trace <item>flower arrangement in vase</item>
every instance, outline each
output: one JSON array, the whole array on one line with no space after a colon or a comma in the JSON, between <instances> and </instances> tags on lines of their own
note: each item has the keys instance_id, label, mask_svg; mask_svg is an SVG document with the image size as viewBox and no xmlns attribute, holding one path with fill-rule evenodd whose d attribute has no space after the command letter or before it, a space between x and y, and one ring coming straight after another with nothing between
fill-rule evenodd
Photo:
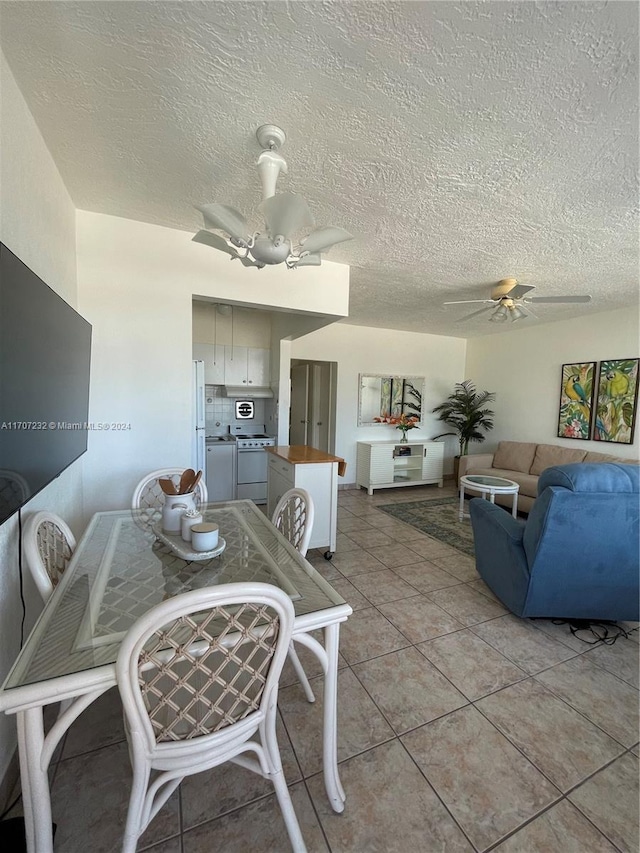
<instances>
[{"instance_id":1,"label":"flower arrangement in vase","mask_svg":"<svg viewBox=\"0 0 640 853\"><path fill-rule=\"evenodd\" d=\"M402 431L402 438L400 439L400 443L408 443L406 432L415 428L419 428L419 419L414 416L408 416L404 413L399 416L393 416L377 417L373 419L377 422L388 424L395 426L398 429Z\"/></svg>"}]
</instances>

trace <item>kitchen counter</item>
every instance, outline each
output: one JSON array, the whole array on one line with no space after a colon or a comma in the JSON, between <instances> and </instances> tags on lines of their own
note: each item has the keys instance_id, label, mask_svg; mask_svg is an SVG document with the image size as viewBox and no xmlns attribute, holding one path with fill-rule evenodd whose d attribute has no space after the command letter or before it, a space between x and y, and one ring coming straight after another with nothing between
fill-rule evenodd
<instances>
[{"instance_id":1,"label":"kitchen counter","mask_svg":"<svg viewBox=\"0 0 640 853\"><path fill-rule=\"evenodd\" d=\"M335 456L309 446L298 445L290 446L283 445L265 448L266 452L277 456L289 463L294 465L298 464L319 463L333 462L344 463L344 460L340 457Z\"/></svg>"}]
</instances>

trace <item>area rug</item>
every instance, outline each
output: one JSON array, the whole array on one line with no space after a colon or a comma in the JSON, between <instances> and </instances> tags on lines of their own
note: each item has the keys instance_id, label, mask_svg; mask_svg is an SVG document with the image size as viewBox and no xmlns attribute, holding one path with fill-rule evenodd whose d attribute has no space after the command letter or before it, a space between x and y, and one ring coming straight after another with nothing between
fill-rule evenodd
<instances>
[{"instance_id":1,"label":"area rug","mask_svg":"<svg viewBox=\"0 0 640 853\"><path fill-rule=\"evenodd\" d=\"M413 526L422 532L439 540L473 557L474 553L473 536L470 520L466 517L461 523L458 519L459 503L457 498L450 497L441 499L423 500L385 505L380 505L376 507L397 519Z\"/></svg>"}]
</instances>

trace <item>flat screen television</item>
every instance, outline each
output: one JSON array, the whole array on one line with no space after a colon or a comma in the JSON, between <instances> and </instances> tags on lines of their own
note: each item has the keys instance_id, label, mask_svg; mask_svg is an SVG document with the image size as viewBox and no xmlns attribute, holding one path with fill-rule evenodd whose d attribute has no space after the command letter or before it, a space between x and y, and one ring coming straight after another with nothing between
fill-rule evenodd
<instances>
[{"instance_id":1,"label":"flat screen television","mask_svg":"<svg viewBox=\"0 0 640 853\"><path fill-rule=\"evenodd\" d=\"M0 242L0 525L87 450L91 338L92 326L4 245Z\"/></svg>"}]
</instances>

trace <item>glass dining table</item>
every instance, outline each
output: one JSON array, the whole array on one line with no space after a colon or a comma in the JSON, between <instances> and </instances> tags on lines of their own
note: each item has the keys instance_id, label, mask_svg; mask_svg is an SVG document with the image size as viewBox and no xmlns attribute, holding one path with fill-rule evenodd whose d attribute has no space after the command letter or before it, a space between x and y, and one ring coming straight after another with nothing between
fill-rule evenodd
<instances>
[{"instance_id":1,"label":"glass dining table","mask_svg":"<svg viewBox=\"0 0 640 853\"><path fill-rule=\"evenodd\" d=\"M323 763L325 786L333 810L343 812L345 797L337 768L337 686L339 626L352 612L352 608L293 547L250 500L206 505L203 519L217 524L226 546L218 557L193 561L185 560L153 531L161 517L139 509L96 513L78 544L70 564L23 647L0 692L0 711L17 716L18 745L28 853L53 853L52 822L48 769L54 750L72 723L93 701L116 684L115 663L123 637L136 620L155 605L168 598L202 587L233 582L262 582L275 584L290 595L295 609L294 640L312 650L324 670ZM42 711L46 705L66 700L66 705L49 731L45 733ZM323 643L310 633L321 629Z\"/></svg>"}]
</instances>

